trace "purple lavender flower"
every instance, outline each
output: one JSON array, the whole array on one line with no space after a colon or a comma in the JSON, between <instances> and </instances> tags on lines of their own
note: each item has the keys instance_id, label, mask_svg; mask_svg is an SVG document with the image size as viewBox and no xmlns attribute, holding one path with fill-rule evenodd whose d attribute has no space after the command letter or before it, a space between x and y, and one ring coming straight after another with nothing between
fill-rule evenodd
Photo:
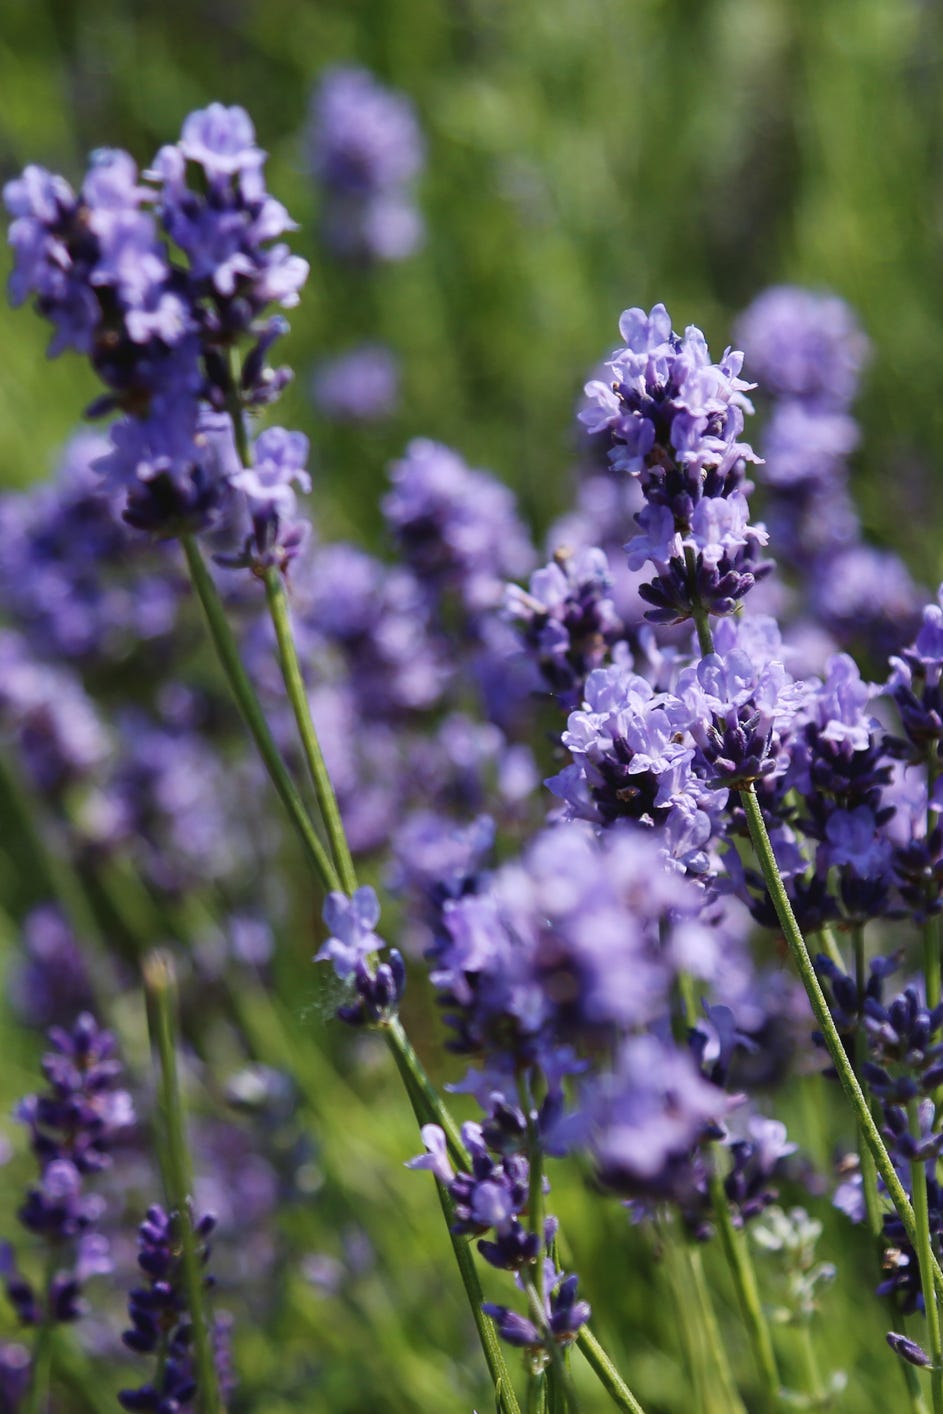
<instances>
[{"instance_id":1,"label":"purple lavender flower","mask_svg":"<svg viewBox=\"0 0 943 1414\"><path fill-rule=\"evenodd\" d=\"M423 143L412 106L406 98L380 85L368 71L350 66L326 70L312 99L308 141L312 170L324 194L323 230L328 244L341 257L358 260L400 260L412 254L423 241L423 223L414 202L413 187L424 161Z\"/></svg>"},{"instance_id":2,"label":"purple lavender flower","mask_svg":"<svg viewBox=\"0 0 943 1414\"><path fill-rule=\"evenodd\" d=\"M669 1194L682 1199L697 1183L689 1160L692 1149L725 1113L731 1103L721 1090L702 1078L690 1055L652 1036L638 1036L623 1043L613 1072L585 1085L580 1111L563 1136L588 1140L602 1183L627 1195L664 1200Z\"/></svg>"},{"instance_id":3,"label":"purple lavender flower","mask_svg":"<svg viewBox=\"0 0 943 1414\"><path fill-rule=\"evenodd\" d=\"M339 1018L353 1025L378 1024L388 1020L394 1014L405 987L405 967L397 949L389 949L386 960L371 965L370 957L385 948L384 942L374 930L380 918L380 906L372 886L361 886L351 897L339 892L331 892L325 902L323 916L331 935L315 956L315 961L330 961L342 982L352 980L358 1000L337 1009Z\"/></svg>"},{"instance_id":4,"label":"purple lavender flower","mask_svg":"<svg viewBox=\"0 0 943 1414\"><path fill-rule=\"evenodd\" d=\"M443 445L419 438L408 445L404 458L393 465L390 472L393 488L382 501L383 513L408 564L435 595L453 591L470 615L479 615L501 603L505 580L527 573L534 555L509 490L484 472L471 471L456 453Z\"/></svg>"},{"instance_id":5,"label":"purple lavender flower","mask_svg":"<svg viewBox=\"0 0 943 1414\"><path fill-rule=\"evenodd\" d=\"M862 332L851 308L836 295L786 285L772 287L759 296L739 319L735 332L738 340L749 353L751 368L762 387L778 398L790 397L842 408L853 399L869 350L868 340Z\"/></svg>"},{"instance_id":6,"label":"purple lavender flower","mask_svg":"<svg viewBox=\"0 0 943 1414\"><path fill-rule=\"evenodd\" d=\"M11 621L26 633L35 652L56 661L63 657L89 665L126 656L142 640L150 643L166 637L175 625L181 593L180 579L164 547L149 547L120 522L120 507L107 494L93 465L107 455L109 443L99 434L84 432L73 437L65 448L53 482L0 496L0 537L5 545L0 572L0 593Z\"/></svg>"},{"instance_id":7,"label":"purple lavender flower","mask_svg":"<svg viewBox=\"0 0 943 1414\"><path fill-rule=\"evenodd\" d=\"M625 311L619 325L627 346L615 351L607 364L613 382L591 381L585 390L591 403L579 416L592 433L607 432L611 440L610 459L613 469L638 476L647 504L636 518L642 533L629 543L630 568L652 560L657 575L639 591L651 607L646 616L655 623L681 623L701 612L726 616L771 566L758 557L767 535L762 526L750 526L744 493L750 489L745 479L745 463L759 460L747 443L741 441L745 411L753 411L744 394L752 385L739 378L743 355L728 349L720 364L711 364L704 334L690 325L682 338L673 333L665 306L657 304L647 316L640 308Z\"/></svg>"},{"instance_id":8,"label":"purple lavender flower","mask_svg":"<svg viewBox=\"0 0 943 1414\"><path fill-rule=\"evenodd\" d=\"M40 663L33 658L24 639L10 631L0 633L0 722L13 736L27 768L39 791L56 795L70 784L94 775L108 758L109 739L92 703L77 678L69 670Z\"/></svg>"},{"instance_id":9,"label":"purple lavender flower","mask_svg":"<svg viewBox=\"0 0 943 1414\"><path fill-rule=\"evenodd\" d=\"M577 1299L578 1277L574 1274L567 1276L555 1269L548 1259L545 1284L544 1327L540 1330L530 1318L522 1316L506 1307L493 1303L484 1303L481 1309L495 1320L499 1334L509 1344L537 1351L548 1349L552 1343L562 1346L569 1345L576 1337L581 1327L591 1318L591 1308L587 1302Z\"/></svg>"},{"instance_id":10,"label":"purple lavender flower","mask_svg":"<svg viewBox=\"0 0 943 1414\"><path fill-rule=\"evenodd\" d=\"M155 1380L133 1390L120 1391L118 1398L122 1408L131 1411L151 1411L156 1414L188 1407L198 1391L192 1349L192 1319L188 1309L184 1285L182 1247L179 1227L181 1220L192 1224L200 1264L205 1267L210 1255L208 1239L217 1222L211 1214L196 1221L189 1212L184 1216L153 1205L140 1227L138 1264L148 1283L131 1291L128 1302L131 1325L123 1334L124 1344L136 1354L158 1356ZM228 1377L224 1384L231 1386L231 1365L228 1348L229 1320L216 1320L212 1333L217 1372Z\"/></svg>"},{"instance_id":11,"label":"purple lavender flower","mask_svg":"<svg viewBox=\"0 0 943 1414\"><path fill-rule=\"evenodd\" d=\"M713 939L696 921L704 898L697 886L667 866L659 842L649 832L628 828L611 831L600 844L581 824L550 829L536 838L524 857L497 870L487 888L445 903L442 922L449 941L436 948L432 975L457 1034L453 1049L484 1052L495 1077L512 1073L516 1063L533 1062L552 1069L562 1041L598 1040L663 1015L675 966L689 966L708 976L714 967Z\"/></svg>"},{"instance_id":12,"label":"purple lavender flower","mask_svg":"<svg viewBox=\"0 0 943 1414\"><path fill-rule=\"evenodd\" d=\"M593 548L571 552L559 550L550 564L531 575L528 592L513 584L506 588L504 606L506 615L517 622L527 649L536 659L542 675L564 707L576 707L582 698L587 674L601 665L612 645L623 635L623 627L610 597L612 582L604 551Z\"/></svg>"},{"instance_id":13,"label":"purple lavender flower","mask_svg":"<svg viewBox=\"0 0 943 1414\"><path fill-rule=\"evenodd\" d=\"M562 740L574 763L546 782L550 790L565 801L569 815L609 823L630 818L648 824L663 823L674 805L687 795L699 806L704 791L693 775L694 743L678 728L687 725L688 713L677 700L655 692L647 681L622 664L594 670L587 679L583 708L570 714Z\"/></svg>"},{"instance_id":14,"label":"purple lavender flower","mask_svg":"<svg viewBox=\"0 0 943 1414\"><path fill-rule=\"evenodd\" d=\"M87 1178L109 1166L117 1137L135 1121L130 1095L119 1087L122 1070L112 1033L99 1028L91 1014L83 1013L70 1029L54 1028L48 1033L52 1048L42 1060L48 1091L25 1097L17 1107L16 1117L30 1128L32 1151L39 1167L39 1180L30 1187L18 1216L25 1229L47 1242L55 1259L46 1291L39 1291L18 1272L10 1246L2 1250L2 1272L7 1294L23 1324L36 1325L47 1319L58 1322L74 1321L82 1314L81 1288L91 1276L111 1271L107 1241L96 1229L103 1215L105 1201L87 1189Z\"/></svg>"},{"instance_id":15,"label":"purple lavender flower","mask_svg":"<svg viewBox=\"0 0 943 1414\"><path fill-rule=\"evenodd\" d=\"M271 303L286 308L295 306L308 273L308 264L277 239L296 227L283 206L266 192L263 174L265 155L256 145L253 125L244 109L217 104L187 117L178 145L160 149L150 175L160 186L158 210L167 233L187 257L189 281L197 299L211 298L212 303L201 306L201 319L209 333L231 335L248 329ZM208 190L205 195L187 182L187 161L199 167Z\"/></svg>"},{"instance_id":16,"label":"purple lavender flower","mask_svg":"<svg viewBox=\"0 0 943 1414\"><path fill-rule=\"evenodd\" d=\"M14 967L8 982L9 998L15 1010L32 1026L46 1028L73 1018L77 1005L87 1008L92 1005L92 987L88 968L78 941L60 909L56 905L48 904L33 909L22 922L23 957Z\"/></svg>"},{"instance_id":17,"label":"purple lavender flower","mask_svg":"<svg viewBox=\"0 0 943 1414\"><path fill-rule=\"evenodd\" d=\"M311 479L306 467L309 449L308 439L301 433L287 431L280 427L271 427L262 432L256 440L252 450L252 466L237 470L229 479L230 486L244 493L253 529L246 540L241 554L236 556L216 555L217 562L232 567L249 567L258 573L271 564L284 572L305 546L310 530L308 522L294 519L298 503L293 486L298 485L305 493L311 490Z\"/></svg>"},{"instance_id":18,"label":"purple lavender flower","mask_svg":"<svg viewBox=\"0 0 943 1414\"><path fill-rule=\"evenodd\" d=\"M284 207L266 192L263 173L264 159L245 111L216 104L187 118L179 144L163 147L142 182L129 155L109 150L95 154L78 198L62 180L33 167L5 189L17 262L10 294L17 303L34 291L40 311L57 326L51 353L69 345L88 355L108 391L90 408L90 415L122 413L110 430L110 448L97 464L111 487L125 502L124 516L137 528L162 537L206 529L223 515L232 494L230 478L241 469L235 454L230 417L235 409L270 402L286 383L287 372L269 370L264 362L272 343L287 327L280 315L263 320L270 306L293 307L309 267L278 238L295 227ZM232 342L249 332L255 339L236 386L228 360Z\"/></svg>"},{"instance_id":19,"label":"purple lavender flower","mask_svg":"<svg viewBox=\"0 0 943 1414\"><path fill-rule=\"evenodd\" d=\"M809 693L804 684L794 684L782 663L774 661L761 665L738 647L726 655L710 654L680 675L676 693L690 711L690 732L699 746L715 785L738 788L787 769L787 759L780 757L781 733L793 725L797 712Z\"/></svg>"},{"instance_id":20,"label":"purple lavender flower","mask_svg":"<svg viewBox=\"0 0 943 1414\"><path fill-rule=\"evenodd\" d=\"M397 361L391 350L382 344L368 343L358 347L341 356L321 364L316 371L312 383L314 401L320 412L331 421L346 423L370 423L388 418L396 409L399 397L399 369Z\"/></svg>"}]
</instances>

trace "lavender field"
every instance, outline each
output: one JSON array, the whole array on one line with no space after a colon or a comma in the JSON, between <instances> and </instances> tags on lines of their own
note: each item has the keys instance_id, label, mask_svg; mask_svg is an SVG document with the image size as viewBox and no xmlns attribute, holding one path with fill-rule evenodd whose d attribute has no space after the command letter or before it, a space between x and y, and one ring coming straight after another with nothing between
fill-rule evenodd
<instances>
[{"instance_id":1,"label":"lavender field","mask_svg":"<svg viewBox=\"0 0 943 1414\"><path fill-rule=\"evenodd\" d=\"M769 0L517 0L126 4L48 1L0 13L0 150L7 231L0 442L0 1414L489 1411L505 1414L783 1414L792 1409L943 1414L943 561L938 448L943 438L943 127L940 17L914 0L786 7Z\"/></svg>"}]
</instances>

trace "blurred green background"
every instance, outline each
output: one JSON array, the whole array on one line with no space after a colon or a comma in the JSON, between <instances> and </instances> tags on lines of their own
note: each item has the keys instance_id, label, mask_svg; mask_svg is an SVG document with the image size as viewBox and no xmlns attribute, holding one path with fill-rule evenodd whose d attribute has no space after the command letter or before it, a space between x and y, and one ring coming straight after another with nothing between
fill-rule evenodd
<instances>
[{"instance_id":1,"label":"blurred green background","mask_svg":"<svg viewBox=\"0 0 943 1414\"><path fill-rule=\"evenodd\" d=\"M701 324L718 356L735 316L765 285L786 280L837 291L853 304L875 347L858 410L866 433L855 463L857 497L870 536L905 553L916 575L932 583L943 569L936 484L943 406L938 387L943 359L943 7L919 0L453 0L254 0L6 0L0 8L0 174L5 180L34 160L79 180L90 148L123 145L144 165L190 111L215 100L247 106L270 156L269 185L302 225L294 245L312 261L312 274L284 353L299 375L278 416L313 438L319 512L337 532L371 538L387 462L413 434L440 438L514 485L538 528L566 506L571 484L574 403L590 369L617 341L617 316L626 305L666 302L677 326ZM263 1333L244 1324L239 1337L244 1409L412 1410L490 1408L427 1180L400 1168L418 1143L388 1069L363 1066L315 1120L325 1078L309 1048L310 1017L284 1005L280 1020L263 1010L253 1023L262 1046L296 1063L318 1145L323 1202L291 1217L283 1239L297 1249L339 1250L345 1221L364 1223L382 1259L341 1302L324 1303L307 1289L286 1293L280 1318ZM357 61L413 98L429 147L420 200L429 229L425 249L404 263L353 273L326 259L317 242L317 197L306 171L303 135L311 89L325 65ZM664 1275L614 1203L591 1202L578 1175L563 1183L558 1202L599 1313L598 1324L652 1411L685 1409L686 1387ZM0 485L21 485L44 476L94 386L76 358L45 363L46 326L0 305ZM839 1363L855 1374L840 1409L891 1409L903 1387L883 1344L879 1308L862 1294L876 1281L868 1244L833 1216L831 1248L844 1243L846 1265L829 1300L826 1370ZM387 341L403 360L404 396L398 415L379 430L333 427L316 416L307 391L314 364L367 338ZM828 1169L832 1154L820 1079L809 1079L792 1102L805 1116L806 1148ZM4 1050L3 1107L32 1086L36 1046L18 1037ZM305 949L281 995L307 994ZM6 1212L28 1168L2 1170ZM709 1253L725 1313L733 1300L717 1252ZM749 1354L734 1336L730 1354L749 1386ZM126 1036L140 1029L141 1015L128 1013Z\"/></svg>"}]
</instances>

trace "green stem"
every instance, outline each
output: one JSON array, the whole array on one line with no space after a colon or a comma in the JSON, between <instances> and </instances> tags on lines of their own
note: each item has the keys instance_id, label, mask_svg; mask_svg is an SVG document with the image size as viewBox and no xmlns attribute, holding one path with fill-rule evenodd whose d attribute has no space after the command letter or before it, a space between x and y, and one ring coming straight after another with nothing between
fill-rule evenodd
<instances>
[{"instance_id":1,"label":"green stem","mask_svg":"<svg viewBox=\"0 0 943 1414\"><path fill-rule=\"evenodd\" d=\"M866 1083L862 1078L864 1064L868 1058L867 1036L864 1028L863 1007L867 983L867 975L863 924L854 924L853 935L858 1003L858 1015L855 1033L855 1072L870 1107L870 1100ZM874 1159L859 1124L859 1161L868 1226L875 1238L881 1236L883 1225L877 1183L877 1174Z\"/></svg>"},{"instance_id":2,"label":"green stem","mask_svg":"<svg viewBox=\"0 0 943 1414\"><path fill-rule=\"evenodd\" d=\"M532 1279L524 1278L524 1285L534 1323L541 1331L545 1344L545 1349L550 1359L555 1380L563 1394L567 1407L571 1414L579 1414L579 1400L569 1372L564 1363L562 1348L554 1338L548 1326L545 1306L541 1295Z\"/></svg>"},{"instance_id":3,"label":"green stem","mask_svg":"<svg viewBox=\"0 0 943 1414\"><path fill-rule=\"evenodd\" d=\"M775 857L754 787L751 785L740 792L754 849L779 921L841 1085L858 1121L861 1131L874 1158L876 1167L912 1245L917 1248L918 1234L914 1211L883 1142L834 1023L777 867ZM933 1281L943 1288L943 1273L936 1258L932 1257Z\"/></svg>"},{"instance_id":4,"label":"green stem","mask_svg":"<svg viewBox=\"0 0 943 1414\"><path fill-rule=\"evenodd\" d=\"M923 955L927 1002L928 1008L932 1010L939 1004L941 997L941 916L937 913L927 918L924 925L924 944Z\"/></svg>"},{"instance_id":5,"label":"green stem","mask_svg":"<svg viewBox=\"0 0 943 1414\"><path fill-rule=\"evenodd\" d=\"M350 895L357 887L356 874L334 791L317 736L295 646L283 577L275 568L268 568L264 578L268 605L276 635L283 678L294 715L300 738L343 889Z\"/></svg>"},{"instance_id":6,"label":"green stem","mask_svg":"<svg viewBox=\"0 0 943 1414\"><path fill-rule=\"evenodd\" d=\"M160 1073L160 1109L162 1121L162 1141L158 1146L170 1210L176 1213L181 1243L184 1285L192 1327L197 1383L197 1407L201 1414L221 1414L224 1408L220 1395L205 1303L205 1283L193 1227L191 1162L187 1141L183 1100L178 1077L176 1043L176 982L172 960L167 953L155 951L144 960L143 969L148 1025L152 1048L158 1060Z\"/></svg>"},{"instance_id":7,"label":"green stem","mask_svg":"<svg viewBox=\"0 0 943 1414\"><path fill-rule=\"evenodd\" d=\"M928 1008L932 1010L941 1000L941 939L940 914L935 914L927 918L924 927L924 946L923 955L926 993ZM934 784L939 773L939 765L934 749L928 755L927 770L927 790L928 800L932 797ZM928 805L926 816L926 834L929 839L935 820L936 812L932 811Z\"/></svg>"},{"instance_id":8,"label":"green stem","mask_svg":"<svg viewBox=\"0 0 943 1414\"><path fill-rule=\"evenodd\" d=\"M713 1370L709 1391L717 1400L712 1400L712 1407L723 1410L725 1414L746 1414L743 1404L736 1389L725 1347L720 1331L709 1288L705 1278L701 1249L687 1245L686 1251L692 1287L700 1318L701 1333L705 1343L708 1359Z\"/></svg>"},{"instance_id":9,"label":"green stem","mask_svg":"<svg viewBox=\"0 0 943 1414\"><path fill-rule=\"evenodd\" d=\"M445 1188L436 1179L436 1188L455 1258L466 1293L482 1349L494 1387L497 1408L505 1414L520 1414L520 1409L494 1325L482 1310L483 1294L471 1249L464 1239L453 1232L454 1214L451 1200ZM416 1055L407 1041L405 1052L393 1049L415 1117L420 1128L427 1123L436 1121L436 1114L430 1107L426 1088L420 1082L417 1071L418 1059L413 1067L405 1058Z\"/></svg>"},{"instance_id":10,"label":"green stem","mask_svg":"<svg viewBox=\"0 0 943 1414\"><path fill-rule=\"evenodd\" d=\"M931 1359L931 1390L933 1414L943 1414L943 1339L941 1335L940 1311L933 1276L933 1259L930 1230L926 1170L926 1161L915 1159L911 1164L911 1181L919 1241L914 1245L918 1256ZM914 1098L908 1102L908 1114L912 1136L920 1141L919 1102Z\"/></svg>"},{"instance_id":11,"label":"green stem","mask_svg":"<svg viewBox=\"0 0 943 1414\"><path fill-rule=\"evenodd\" d=\"M912 1414L928 1414L928 1412L920 1382L920 1376L916 1368L907 1361L900 1359L897 1363L902 1373L907 1390ZM907 1334L907 1323L902 1314L899 1318L899 1327L902 1333Z\"/></svg>"},{"instance_id":12,"label":"green stem","mask_svg":"<svg viewBox=\"0 0 943 1414\"><path fill-rule=\"evenodd\" d=\"M578 1333L576 1343L583 1356L609 1395L616 1407L628 1414L646 1414L643 1408L621 1376L607 1353L588 1326L583 1326Z\"/></svg>"},{"instance_id":13,"label":"green stem","mask_svg":"<svg viewBox=\"0 0 943 1414\"><path fill-rule=\"evenodd\" d=\"M185 535L181 539L193 585L200 600L218 657L240 712L261 756L268 773L325 891L337 890L340 886L340 878L319 837L282 760L243 664L216 587L193 536Z\"/></svg>"},{"instance_id":14,"label":"green stem","mask_svg":"<svg viewBox=\"0 0 943 1414\"><path fill-rule=\"evenodd\" d=\"M742 1233L734 1229L722 1177L715 1166L710 1177L710 1192L718 1231L737 1294L742 1313L753 1350L754 1357L764 1388L765 1402L768 1409L775 1410L779 1403L780 1380L770 1332L761 1304L754 1267Z\"/></svg>"},{"instance_id":15,"label":"green stem","mask_svg":"<svg viewBox=\"0 0 943 1414\"><path fill-rule=\"evenodd\" d=\"M804 1367L809 1401L812 1408L821 1408L824 1401L824 1394L818 1361L812 1337L810 1322L806 1320L801 1322L799 1330L799 1339L800 1351Z\"/></svg>"},{"instance_id":16,"label":"green stem","mask_svg":"<svg viewBox=\"0 0 943 1414\"><path fill-rule=\"evenodd\" d=\"M693 611L693 617L697 634L699 646L702 657L714 653L713 640L707 611L695 600ZM684 555L688 578L692 599L694 598L694 587L696 583L696 552L692 546L685 546Z\"/></svg>"},{"instance_id":17,"label":"green stem","mask_svg":"<svg viewBox=\"0 0 943 1414\"><path fill-rule=\"evenodd\" d=\"M37 1331L32 1357L32 1371L25 1414L46 1414L49 1408L52 1378L54 1325L50 1308L50 1292L56 1269L55 1255L51 1253L47 1263L44 1291L45 1295L42 1318Z\"/></svg>"}]
</instances>

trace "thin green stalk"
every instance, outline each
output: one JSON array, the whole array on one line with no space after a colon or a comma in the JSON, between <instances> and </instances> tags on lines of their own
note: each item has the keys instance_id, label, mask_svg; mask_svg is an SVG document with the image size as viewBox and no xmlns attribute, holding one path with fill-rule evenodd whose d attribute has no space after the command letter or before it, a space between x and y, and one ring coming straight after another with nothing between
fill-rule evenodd
<instances>
[{"instance_id":1,"label":"thin green stalk","mask_svg":"<svg viewBox=\"0 0 943 1414\"><path fill-rule=\"evenodd\" d=\"M707 656L714 651L712 634L707 611L701 606L699 602L695 601L693 615L701 656ZM689 585L693 594L696 581L696 552L692 546L685 546L684 553Z\"/></svg>"},{"instance_id":2,"label":"thin green stalk","mask_svg":"<svg viewBox=\"0 0 943 1414\"><path fill-rule=\"evenodd\" d=\"M520 1414L520 1409L494 1325L482 1310L483 1294L471 1249L465 1240L453 1232L454 1213L450 1196L437 1178L436 1187L456 1261L475 1323L481 1347L494 1385L497 1408L505 1414ZM399 1068L419 1127L436 1119L430 1108L425 1088L418 1083L416 1072L405 1063ZM399 1053L394 1049L394 1055L399 1061ZM414 1056L410 1045L407 1050Z\"/></svg>"},{"instance_id":3,"label":"thin green stalk","mask_svg":"<svg viewBox=\"0 0 943 1414\"><path fill-rule=\"evenodd\" d=\"M779 921L841 1085L858 1121L861 1131L874 1158L876 1167L912 1245L917 1248L918 1232L914 1211L883 1142L834 1023L777 867L775 857L754 787L751 785L740 792L754 849ZM943 1289L943 1271L931 1253L934 1282Z\"/></svg>"},{"instance_id":4,"label":"thin green stalk","mask_svg":"<svg viewBox=\"0 0 943 1414\"><path fill-rule=\"evenodd\" d=\"M819 1365L813 1341L810 1322L804 1319L799 1326L799 1339L800 1353L805 1370L808 1398L812 1408L821 1408L824 1401L824 1393Z\"/></svg>"},{"instance_id":5,"label":"thin green stalk","mask_svg":"<svg viewBox=\"0 0 943 1414\"><path fill-rule=\"evenodd\" d=\"M853 940L855 955L856 985L858 998L858 1015L855 1033L855 1072L870 1107L870 1099L866 1082L862 1079L864 1066L868 1058L867 1039L863 1019L863 1006L867 983L867 975L863 925L859 923L853 927ZM882 1217L877 1185L877 1174L874 1159L859 1125L859 1161L868 1226L875 1237L880 1237L883 1227Z\"/></svg>"},{"instance_id":6,"label":"thin green stalk","mask_svg":"<svg viewBox=\"0 0 943 1414\"><path fill-rule=\"evenodd\" d=\"M708 1359L713 1369L709 1391L712 1406L726 1414L747 1414L736 1388L723 1339L721 1335L709 1288L704 1273L701 1249L691 1246L685 1246L692 1288L700 1318L701 1333L705 1343Z\"/></svg>"},{"instance_id":7,"label":"thin green stalk","mask_svg":"<svg viewBox=\"0 0 943 1414\"><path fill-rule=\"evenodd\" d=\"M919 1241L915 1245L918 1258L932 1364L930 1372L933 1414L943 1414L943 1340L938 1299L934 1287L926 1171L926 1161L915 1159L911 1164L911 1181ZM908 1115L912 1135L920 1142L919 1101L915 1098L908 1101Z\"/></svg>"},{"instance_id":8,"label":"thin green stalk","mask_svg":"<svg viewBox=\"0 0 943 1414\"><path fill-rule=\"evenodd\" d=\"M33 1349L31 1377L25 1414L48 1414L52 1380L54 1327L49 1296L57 1265L55 1252L50 1252L46 1265L44 1286L45 1302Z\"/></svg>"},{"instance_id":9,"label":"thin green stalk","mask_svg":"<svg viewBox=\"0 0 943 1414\"><path fill-rule=\"evenodd\" d=\"M319 836L289 775L269 729L254 689L248 677L216 587L195 541L190 535L183 535L181 539L194 589L199 597L218 657L240 712L261 756L268 773L325 891L340 889L340 878Z\"/></svg>"},{"instance_id":10,"label":"thin green stalk","mask_svg":"<svg viewBox=\"0 0 943 1414\"><path fill-rule=\"evenodd\" d=\"M265 573L265 585L268 605L276 635L283 677L332 851L343 889L350 895L357 887L356 874L333 787L319 743L296 651L283 577L275 568L269 568Z\"/></svg>"},{"instance_id":11,"label":"thin green stalk","mask_svg":"<svg viewBox=\"0 0 943 1414\"><path fill-rule=\"evenodd\" d=\"M737 1294L759 1374L763 1383L766 1408L773 1411L778 1407L781 1384L769 1328L761 1303L753 1263L742 1233L735 1230L731 1217L723 1180L716 1167L710 1177L710 1192L718 1231Z\"/></svg>"},{"instance_id":12,"label":"thin green stalk","mask_svg":"<svg viewBox=\"0 0 943 1414\"><path fill-rule=\"evenodd\" d=\"M554 1340L548 1326L545 1305L533 1279L525 1279L524 1284L534 1323L543 1334L554 1377L561 1391L570 1414L579 1414L579 1400L569 1372L564 1363L562 1347Z\"/></svg>"},{"instance_id":13,"label":"thin green stalk","mask_svg":"<svg viewBox=\"0 0 943 1414\"><path fill-rule=\"evenodd\" d=\"M924 925L924 941L923 956L927 1005L932 1010L941 1000L941 923L939 914L935 914L927 918ZM932 797L934 784L939 772L939 764L933 751L928 755L927 770L927 786L928 800ZM936 813L928 806L926 818L926 832L928 839L936 822Z\"/></svg>"},{"instance_id":14,"label":"thin green stalk","mask_svg":"<svg viewBox=\"0 0 943 1414\"><path fill-rule=\"evenodd\" d=\"M220 1394L205 1303L205 1283L193 1228L191 1203L192 1171L186 1133L185 1115L177 1068L176 1035L176 982L172 960L167 953L155 951L144 960L143 971L149 1034L160 1072L160 1110L162 1122L161 1142L158 1146L169 1206L177 1215L182 1251L183 1278L192 1328L197 1384L197 1407L201 1414L222 1414L224 1407Z\"/></svg>"},{"instance_id":15,"label":"thin green stalk","mask_svg":"<svg viewBox=\"0 0 943 1414\"><path fill-rule=\"evenodd\" d=\"M578 1333L576 1345L617 1408L628 1414L645 1414L644 1409L625 1382L605 1350L588 1326L583 1326Z\"/></svg>"},{"instance_id":16,"label":"thin green stalk","mask_svg":"<svg viewBox=\"0 0 943 1414\"><path fill-rule=\"evenodd\" d=\"M819 931L817 936L821 938L825 953L833 963L843 971L846 969L846 964L831 928L826 924Z\"/></svg>"},{"instance_id":17,"label":"thin green stalk","mask_svg":"<svg viewBox=\"0 0 943 1414\"><path fill-rule=\"evenodd\" d=\"M907 1361L900 1359L897 1363L902 1373L907 1390L912 1414L928 1414L919 1375L917 1369ZM907 1334L907 1320L901 1315L898 1319L901 1333Z\"/></svg>"}]
</instances>

